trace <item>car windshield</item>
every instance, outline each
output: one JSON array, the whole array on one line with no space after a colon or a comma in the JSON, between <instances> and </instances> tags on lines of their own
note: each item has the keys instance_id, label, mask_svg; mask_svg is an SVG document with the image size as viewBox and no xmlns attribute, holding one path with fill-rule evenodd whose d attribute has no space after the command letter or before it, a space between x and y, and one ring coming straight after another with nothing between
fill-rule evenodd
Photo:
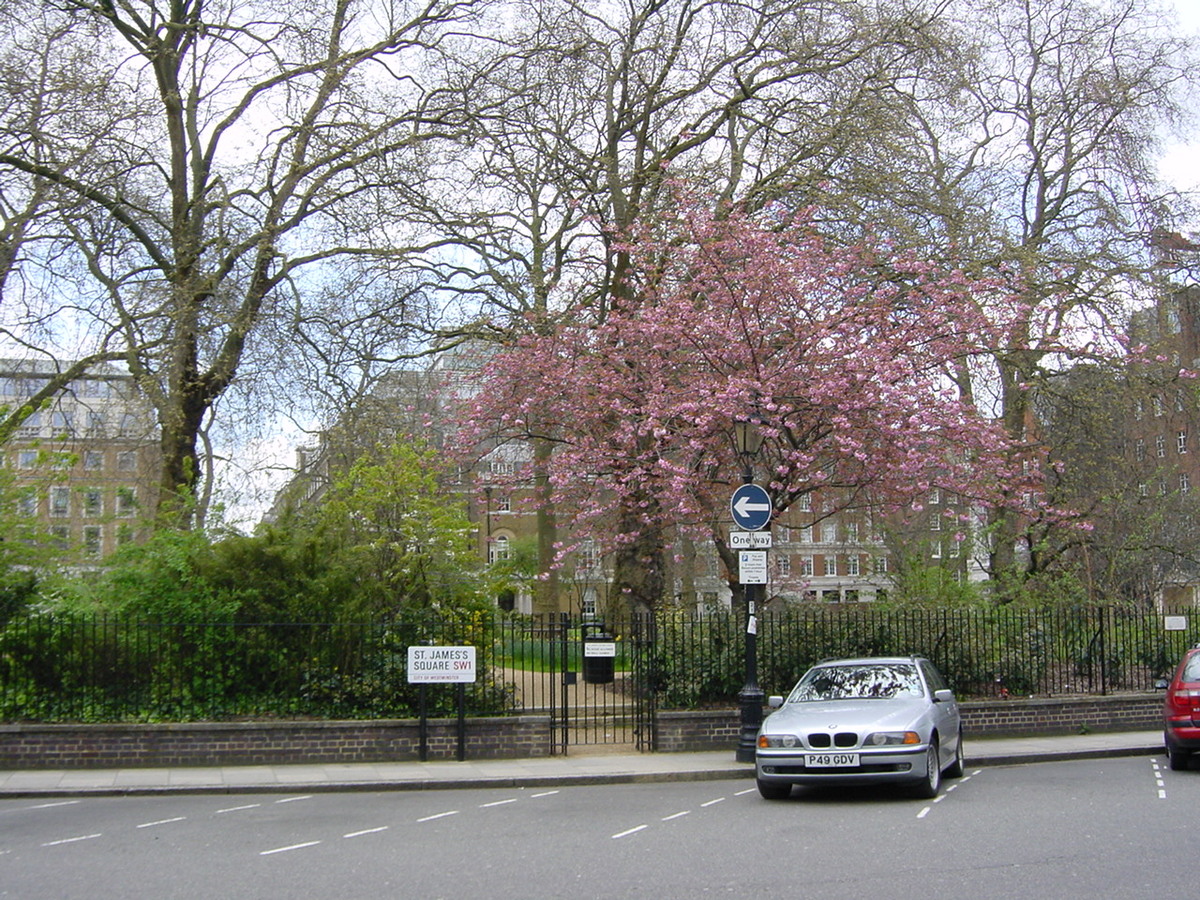
<instances>
[{"instance_id":1,"label":"car windshield","mask_svg":"<svg viewBox=\"0 0 1200 900\"><path fill-rule=\"evenodd\" d=\"M903 695L921 696L924 692L914 664L870 663L819 667L810 670L796 686L789 698L789 702L802 702L859 699L891 699Z\"/></svg>"},{"instance_id":2,"label":"car windshield","mask_svg":"<svg viewBox=\"0 0 1200 900\"><path fill-rule=\"evenodd\" d=\"M1180 677L1181 682L1189 683L1200 682L1200 653L1193 653L1187 660Z\"/></svg>"}]
</instances>

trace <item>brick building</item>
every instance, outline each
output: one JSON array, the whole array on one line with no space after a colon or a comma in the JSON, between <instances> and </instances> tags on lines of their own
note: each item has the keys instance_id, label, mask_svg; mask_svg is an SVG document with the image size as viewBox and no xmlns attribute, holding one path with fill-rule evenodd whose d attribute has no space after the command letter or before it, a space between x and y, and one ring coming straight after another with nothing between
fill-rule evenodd
<instances>
[{"instance_id":1,"label":"brick building","mask_svg":"<svg viewBox=\"0 0 1200 900\"><path fill-rule=\"evenodd\" d=\"M143 512L153 510L156 501L159 443L153 410L128 373L112 365L99 365L74 380L66 390L27 417L0 453L8 473L13 513L49 542L58 561L85 566L97 562L122 544L137 538ZM0 407L11 409L29 401L58 369L48 362L0 359Z\"/></svg>"}]
</instances>

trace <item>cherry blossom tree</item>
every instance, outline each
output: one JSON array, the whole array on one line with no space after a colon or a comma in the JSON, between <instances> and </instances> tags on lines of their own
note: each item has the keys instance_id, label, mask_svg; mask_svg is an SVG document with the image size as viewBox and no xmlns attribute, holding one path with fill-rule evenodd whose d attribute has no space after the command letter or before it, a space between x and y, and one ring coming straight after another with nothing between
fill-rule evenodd
<instances>
[{"instance_id":1,"label":"cherry blossom tree","mask_svg":"<svg viewBox=\"0 0 1200 900\"><path fill-rule=\"evenodd\" d=\"M811 218L769 209L756 216L711 214L712 204L684 202L668 227L630 238L623 247L634 262L629 279L602 321L579 313L545 335L530 335L485 367L469 408L465 443L547 440L555 446L549 468L552 501L575 535L587 535L614 552L616 589L642 607L653 607L663 595L669 532L714 540L731 573L733 557L726 544L725 504L743 469L733 443L734 422L749 416L757 421L765 442L756 459L776 516L813 491L836 500L836 509L911 503L936 485L986 503L999 496L998 487L1020 481L1016 449L1001 428L962 399L946 371L1004 338L1006 323L1020 321L1021 312L995 282L972 280L939 264L826 242L810 225Z\"/></svg>"}]
</instances>

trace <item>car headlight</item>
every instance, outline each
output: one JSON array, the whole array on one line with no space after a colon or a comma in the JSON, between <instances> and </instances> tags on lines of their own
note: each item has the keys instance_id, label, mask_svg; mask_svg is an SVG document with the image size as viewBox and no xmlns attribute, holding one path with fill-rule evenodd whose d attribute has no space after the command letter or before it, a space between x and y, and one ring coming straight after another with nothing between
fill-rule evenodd
<instances>
[{"instance_id":1,"label":"car headlight","mask_svg":"<svg viewBox=\"0 0 1200 900\"><path fill-rule=\"evenodd\" d=\"M921 743L920 735L913 731L904 731L902 732L876 732L867 736L863 743L864 746L909 745Z\"/></svg>"},{"instance_id":2,"label":"car headlight","mask_svg":"<svg viewBox=\"0 0 1200 900\"><path fill-rule=\"evenodd\" d=\"M764 734L759 736L758 741L758 747L763 748L794 748L800 746L800 741L797 736L789 734Z\"/></svg>"}]
</instances>

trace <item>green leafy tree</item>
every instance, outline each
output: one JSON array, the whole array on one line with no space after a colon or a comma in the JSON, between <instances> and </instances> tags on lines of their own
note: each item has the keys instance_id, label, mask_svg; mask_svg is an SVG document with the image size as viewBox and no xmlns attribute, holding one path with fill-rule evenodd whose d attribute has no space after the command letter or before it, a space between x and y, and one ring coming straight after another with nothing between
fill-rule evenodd
<instances>
[{"instance_id":1,"label":"green leafy tree","mask_svg":"<svg viewBox=\"0 0 1200 900\"><path fill-rule=\"evenodd\" d=\"M358 612L368 615L390 612L402 606L444 607L482 604L492 590L473 546L473 526L467 518L465 497L455 497L441 488L442 466L434 450L399 441L364 455L332 486L326 500L312 518L311 527L327 535L336 548L334 564L354 573L359 590L355 604Z\"/></svg>"}]
</instances>

